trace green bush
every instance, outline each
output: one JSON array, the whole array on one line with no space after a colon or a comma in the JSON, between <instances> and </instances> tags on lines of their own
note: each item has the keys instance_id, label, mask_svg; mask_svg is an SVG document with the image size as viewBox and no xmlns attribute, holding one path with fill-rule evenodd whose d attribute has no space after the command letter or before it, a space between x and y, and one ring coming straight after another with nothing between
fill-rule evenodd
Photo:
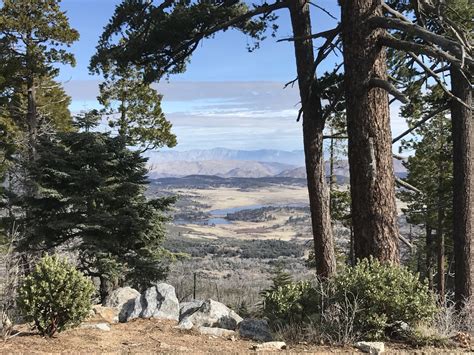
<instances>
[{"instance_id":1,"label":"green bush","mask_svg":"<svg viewBox=\"0 0 474 355\"><path fill-rule=\"evenodd\" d=\"M30 274L24 278L19 290L18 299L18 306L25 320L34 322L36 327L43 335L52 336L56 333L70 327L77 326L88 314L91 308L91 298L95 290L92 282L65 260L55 256L45 256L38 263Z\"/></svg>"},{"instance_id":2,"label":"green bush","mask_svg":"<svg viewBox=\"0 0 474 355\"><path fill-rule=\"evenodd\" d=\"M364 259L354 267L347 268L334 277L330 285L330 304L338 304L357 303L356 307L359 311L354 315L354 329L371 338L379 338L383 336L385 331L389 325L397 321L402 321L412 326L432 319L437 309L434 295L429 290L426 284L419 281L418 275L412 274L407 268L383 264L374 259Z\"/></svg>"},{"instance_id":3,"label":"green bush","mask_svg":"<svg viewBox=\"0 0 474 355\"><path fill-rule=\"evenodd\" d=\"M300 281L298 282L290 282L278 285L266 291L262 292L262 311L264 316L269 319L272 326L279 326L289 324L300 323L309 320L316 312L318 304L318 294L309 281Z\"/></svg>"}]
</instances>

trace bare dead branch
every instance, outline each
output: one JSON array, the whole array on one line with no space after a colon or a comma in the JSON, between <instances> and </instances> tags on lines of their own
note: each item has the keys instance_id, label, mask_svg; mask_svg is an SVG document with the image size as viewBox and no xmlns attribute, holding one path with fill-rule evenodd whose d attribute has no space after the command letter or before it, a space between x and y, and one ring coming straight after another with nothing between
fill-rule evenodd
<instances>
[{"instance_id":1,"label":"bare dead branch","mask_svg":"<svg viewBox=\"0 0 474 355\"><path fill-rule=\"evenodd\" d=\"M471 107L452 93L444 84L441 80L438 75L413 53L408 51L408 55L412 57L423 70L437 82L445 93L452 99L458 102L464 106L469 109L471 109Z\"/></svg>"},{"instance_id":2,"label":"bare dead branch","mask_svg":"<svg viewBox=\"0 0 474 355\"><path fill-rule=\"evenodd\" d=\"M460 58L462 57L463 47L461 43L456 42L434 33L411 22L402 21L401 19L377 16L371 18L369 21L374 27L388 29L396 29L402 31L407 34L420 38L431 44L434 44L440 47L444 50L454 53Z\"/></svg>"},{"instance_id":3,"label":"bare dead branch","mask_svg":"<svg viewBox=\"0 0 474 355\"><path fill-rule=\"evenodd\" d=\"M388 81L380 78L374 78L376 77L369 79L369 86L373 88L373 87L377 87L383 89L400 101L405 104L409 103L409 99L392 84Z\"/></svg>"},{"instance_id":4,"label":"bare dead branch","mask_svg":"<svg viewBox=\"0 0 474 355\"><path fill-rule=\"evenodd\" d=\"M403 51L416 53L417 54L422 54L449 62L460 69L464 68L463 67L463 62L451 54L440 49L429 45L415 43L395 38L395 37L389 34L384 34L380 39L380 43L384 46ZM470 58L465 61L471 68L474 67L474 61Z\"/></svg>"},{"instance_id":5,"label":"bare dead branch","mask_svg":"<svg viewBox=\"0 0 474 355\"><path fill-rule=\"evenodd\" d=\"M335 20L339 20L337 18L326 9L325 8L318 5L310 1L309 3L313 6L319 9L325 13L333 19Z\"/></svg>"},{"instance_id":6,"label":"bare dead branch","mask_svg":"<svg viewBox=\"0 0 474 355\"><path fill-rule=\"evenodd\" d=\"M297 81L298 81L298 77L296 77L296 78L288 82L284 85L284 89L285 89L289 86L291 85L292 88Z\"/></svg>"},{"instance_id":7,"label":"bare dead branch","mask_svg":"<svg viewBox=\"0 0 474 355\"><path fill-rule=\"evenodd\" d=\"M348 136L344 136L336 134L334 135L323 135L323 139L348 139Z\"/></svg>"},{"instance_id":8,"label":"bare dead branch","mask_svg":"<svg viewBox=\"0 0 474 355\"><path fill-rule=\"evenodd\" d=\"M277 42L290 41L290 42L308 40L308 39L327 38L327 39L331 38L331 42L340 32L341 27L339 24L337 27L330 30L320 32L309 36L299 37L288 37L277 40Z\"/></svg>"},{"instance_id":9,"label":"bare dead branch","mask_svg":"<svg viewBox=\"0 0 474 355\"><path fill-rule=\"evenodd\" d=\"M395 177L395 181L397 185L406 189L417 193L422 194L422 191L421 191L412 185L403 180L398 177Z\"/></svg>"},{"instance_id":10,"label":"bare dead branch","mask_svg":"<svg viewBox=\"0 0 474 355\"><path fill-rule=\"evenodd\" d=\"M414 247L409 241L409 240L400 234L398 234L398 237L400 241L401 241L411 249L415 248Z\"/></svg>"},{"instance_id":11,"label":"bare dead branch","mask_svg":"<svg viewBox=\"0 0 474 355\"><path fill-rule=\"evenodd\" d=\"M436 110L427 114L425 117L418 122L412 127L408 129L392 140L392 144L396 143L397 142L421 126L430 119L439 114L445 111L449 108L448 106L444 106L444 107L439 108Z\"/></svg>"}]
</instances>

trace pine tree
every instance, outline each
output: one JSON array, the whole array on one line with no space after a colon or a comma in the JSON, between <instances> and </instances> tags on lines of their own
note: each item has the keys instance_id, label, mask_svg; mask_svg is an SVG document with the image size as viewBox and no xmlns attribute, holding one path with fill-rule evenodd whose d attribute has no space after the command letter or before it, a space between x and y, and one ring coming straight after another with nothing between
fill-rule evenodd
<instances>
[{"instance_id":1,"label":"pine tree","mask_svg":"<svg viewBox=\"0 0 474 355\"><path fill-rule=\"evenodd\" d=\"M143 80L142 74L137 70L128 68L124 70L116 70L111 75L107 75L107 79L100 85L100 91L99 102L104 105L108 121L110 127L117 130L118 134L126 140L128 145L133 146L141 147L143 151L150 149L156 149L165 146L172 148L176 145L176 139L175 135L171 133L171 123L167 121L161 107L161 97L156 90Z\"/></svg>"},{"instance_id":2,"label":"pine tree","mask_svg":"<svg viewBox=\"0 0 474 355\"><path fill-rule=\"evenodd\" d=\"M139 152L127 149L125 140L121 137L112 137L108 134L87 131L60 133L56 136L41 137L38 146L38 158L29 168L31 176L36 183L38 193L34 196L22 196L17 202L29 209L30 213L24 217L25 237L19 246L19 250L53 250L60 247L72 250L78 253L80 269L90 276L100 277L101 283L101 297L104 298L110 287L128 283L140 288L148 286L150 282L160 279L165 271L163 259L167 254L161 246L165 233L164 223L166 219L163 212L171 202L171 199L147 200L144 194L148 182L146 176L146 159L141 157ZM85 124L78 122L79 126Z\"/></svg>"},{"instance_id":3,"label":"pine tree","mask_svg":"<svg viewBox=\"0 0 474 355\"><path fill-rule=\"evenodd\" d=\"M424 245L425 259L425 266L421 269L432 287L436 283L441 299L444 299L446 292L446 264L452 254L452 214L453 172L452 155L453 149L450 131L451 122L445 114L438 114L424 125L415 131L417 137L403 141L402 150L415 151L414 155L409 157L405 165L409 173L405 180L410 184L418 188L420 192L408 191L401 191L400 198L408 204L405 211L409 223L419 224L424 226L426 233ZM436 97L443 96L439 89L432 92L427 101ZM408 120L413 124L418 118L412 118ZM405 115L411 110L404 110ZM434 267L437 263L436 273ZM416 117L416 113L412 112Z\"/></svg>"},{"instance_id":4,"label":"pine tree","mask_svg":"<svg viewBox=\"0 0 474 355\"><path fill-rule=\"evenodd\" d=\"M14 87L21 90L26 99L26 109L23 114L23 120L27 130L31 154L34 154L34 147L40 127L40 117L41 111L38 107L38 86L42 79L55 77L59 71L55 64L75 64L74 56L65 49L80 37L78 32L70 27L67 16L60 8L60 0L45 1L41 0L4 0L0 9L0 36L2 48L9 67L14 68L11 72L15 79Z\"/></svg>"}]
</instances>

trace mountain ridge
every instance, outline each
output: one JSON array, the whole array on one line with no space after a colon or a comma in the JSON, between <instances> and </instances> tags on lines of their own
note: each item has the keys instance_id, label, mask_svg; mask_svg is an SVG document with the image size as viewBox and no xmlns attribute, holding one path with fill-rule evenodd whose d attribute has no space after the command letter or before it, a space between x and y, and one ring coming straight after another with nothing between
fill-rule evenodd
<instances>
[{"instance_id":1,"label":"mountain ridge","mask_svg":"<svg viewBox=\"0 0 474 355\"><path fill-rule=\"evenodd\" d=\"M306 178L306 170L304 166L304 151L287 151L267 149L255 150L235 150L223 148L215 148L206 150L175 151L153 152L148 154L149 177L153 179L171 177L183 177L191 175L200 175L217 176L225 178L236 177L252 178L273 177ZM349 177L349 165L347 160L337 160L335 164L334 174L338 176ZM400 160L394 159L394 170L397 176L404 177L407 171ZM326 161L325 166L326 174L329 175L329 162Z\"/></svg>"},{"instance_id":2,"label":"mountain ridge","mask_svg":"<svg viewBox=\"0 0 474 355\"><path fill-rule=\"evenodd\" d=\"M238 150L223 148L214 148L212 149L201 149L182 151L169 150L167 151L154 151L147 154L150 164L153 164L172 161L218 161L220 160L268 162L272 162L297 166L304 166L304 152L300 150L287 151L271 149L247 150Z\"/></svg>"}]
</instances>

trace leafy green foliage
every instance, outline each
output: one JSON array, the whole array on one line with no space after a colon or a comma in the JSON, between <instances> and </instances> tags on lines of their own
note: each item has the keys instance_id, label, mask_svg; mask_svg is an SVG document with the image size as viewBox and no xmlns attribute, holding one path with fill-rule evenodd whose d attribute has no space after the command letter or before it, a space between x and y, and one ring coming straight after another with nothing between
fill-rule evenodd
<instances>
[{"instance_id":1,"label":"leafy green foliage","mask_svg":"<svg viewBox=\"0 0 474 355\"><path fill-rule=\"evenodd\" d=\"M95 290L93 283L64 259L54 256L45 256L38 263L30 274L24 278L18 294L18 307L27 321L33 321L36 327L43 335L52 336L56 333L68 328L76 326L84 320L91 308L91 298Z\"/></svg>"},{"instance_id":2,"label":"leafy green foliage","mask_svg":"<svg viewBox=\"0 0 474 355\"><path fill-rule=\"evenodd\" d=\"M338 303L343 304L347 302L357 303L357 308L362 310L356 314L354 321L354 328L372 338L382 338L387 326L397 321L403 321L412 326L422 322L429 321L434 315L436 311L435 297L429 290L426 284L419 281L418 276L413 274L407 268L380 263L377 259L364 259L355 266L346 268L331 280L330 299L332 304Z\"/></svg>"},{"instance_id":3,"label":"leafy green foliage","mask_svg":"<svg viewBox=\"0 0 474 355\"><path fill-rule=\"evenodd\" d=\"M290 275L279 270L273 279L273 283L272 287L261 292L262 302L262 312L265 317L269 319L271 325L275 326L296 323L300 323L309 320L312 315L316 312L319 301L318 294L309 281L304 281L292 282Z\"/></svg>"}]
</instances>

